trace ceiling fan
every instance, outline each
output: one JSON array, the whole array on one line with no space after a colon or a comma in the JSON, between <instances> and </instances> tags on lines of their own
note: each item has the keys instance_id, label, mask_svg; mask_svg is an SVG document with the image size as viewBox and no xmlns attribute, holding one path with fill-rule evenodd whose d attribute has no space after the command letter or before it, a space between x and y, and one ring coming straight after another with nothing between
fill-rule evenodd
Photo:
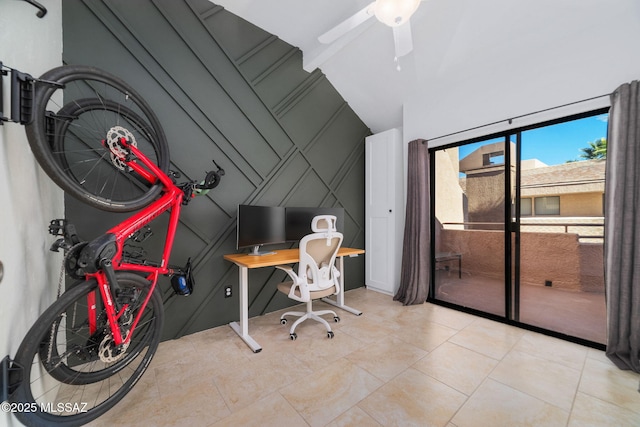
<instances>
[{"instance_id":1,"label":"ceiling fan","mask_svg":"<svg viewBox=\"0 0 640 427\"><path fill-rule=\"evenodd\" d=\"M412 52L413 48L411 29L409 19L417 9L422 0L375 0L353 15L318 37L319 41L324 44L331 44L354 29L367 21L374 16L381 22L393 28L396 63L400 57Z\"/></svg>"}]
</instances>

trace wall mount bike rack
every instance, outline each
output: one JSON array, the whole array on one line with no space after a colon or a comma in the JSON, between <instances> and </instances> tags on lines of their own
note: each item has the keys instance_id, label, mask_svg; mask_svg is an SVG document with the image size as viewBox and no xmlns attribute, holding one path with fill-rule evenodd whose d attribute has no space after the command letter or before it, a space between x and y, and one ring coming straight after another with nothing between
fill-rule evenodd
<instances>
[{"instance_id":1,"label":"wall mount bike rack","mask_svg":"<svg viewBox=\"0 0 640 427\"><path fill-rule=\"evenodd\" d=\"M0 402L4 402L8 399L9 391L9 368L11 363L8 355L1 360L0 365Z\"/></svg>"},{"instance_id":2,"label":"wall mount bike rack","mask_svg":"<svg viewBox=\"0 0 640 427\"><path fill-rule=\"evenodd\" d=\"M11 372L18 371L22 370L22 368L14 363L7 354L0 362L0 402L7 401L9 396L17 389L19 382L11 383Z\"/></svg>"},{"instance_id":3,"label":"wall mount bike rack","mask_svg":"<svg viewBox=\"0 0 640 427\"><path fill-rule=\"evenodd\" d=\"M3 65L2 61L0 61L0 125L7 121L23 124L31 123L33 106L34 86L35 79L31 75ZM5 118L3 108L4 98L2 82L3 78L10 74L10 88L11 92L10 97L10 115Z\"/></svg>"},{"instance_id":4,"label":"wall mount bike rack","mask_svg":"<svg viewBox=\"0 0 640 427\"><path fill-rule=\"evenodd\" d=\"M36 16L40 18L42 18L46 15L47 11L47 10L43 5L38 2L34 0L22 0L32 5L38 9L38 12L36 12Z\"/></svg>"}]
</instances>

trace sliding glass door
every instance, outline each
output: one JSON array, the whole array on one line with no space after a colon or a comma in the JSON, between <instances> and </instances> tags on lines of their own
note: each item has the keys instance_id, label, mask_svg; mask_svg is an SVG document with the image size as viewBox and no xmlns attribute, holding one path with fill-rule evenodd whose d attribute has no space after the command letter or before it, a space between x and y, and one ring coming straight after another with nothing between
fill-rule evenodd
<instances>
[{"instance_id":1,"label":"sliding glass door","mask_svg":"<svg viewBox=\"0 0 640 427\"><path fill-rule=\"evenodd\" d=\"M605 343L604 259L603 255L604 197L607 115L602 114L533 129L521 132L521 158L519 172L520 203L519 216L519 321L563 334L603 344Z\"/></svg>"},{"instance_id":2,"label":"sliding glass door","mask_svg":"<svg viewBox=\"0 0 640 427\"><path fill-rule=\"evenodd\" d=\"M607 115L600 112L527 129L519 129L507 134L431 150L433 217L432 229L433 261L432 300L539 328L577 340L605 344L605 316L603 262L603 211Z\"/></svg>"},{"instance_id":3,"label":"sliding glass door","mask_svg":"<svg viewBox=\"0 0 640 427\"><path fill-rule=\"evenodd\" d=\"M435 151L435 256L434 291L436 299L493 314L501 316L505 315L505 206L508 201L505 196L505 188L508 167L505 163L505 137Z\"/></svg>"}]
</instances>

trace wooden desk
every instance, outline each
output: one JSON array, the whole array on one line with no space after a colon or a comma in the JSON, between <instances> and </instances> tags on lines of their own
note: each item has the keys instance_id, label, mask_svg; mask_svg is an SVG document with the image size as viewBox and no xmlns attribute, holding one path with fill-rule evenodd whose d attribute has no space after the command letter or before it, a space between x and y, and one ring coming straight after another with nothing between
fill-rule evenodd
<instances>
[{"instance_id":1,"label":"wooden desk","mask_svg":"<svg viewBox=\"0 0 640 427\"><path fill-rule=\"evenodd\" d=\"M234 263L239 267L239 280L240 318L238 322L231 322L230 326L245 342L255 353L260 352L262 348L248 333L248 270L253 268L272 267L279 265L292 264L299 262L299 249L285 249L277 250L274 254L258 256L241 253L224 255L224 259ZM357 315L361 315L363 313L344 304L344 263L343 261L345 256L354 257L366 252L362 249L340 247L337 256L337 267L341 274L339 278L340 286L340 290L335 299L327 298L322 298L323 301Z\"/></svg>"}]
</instances>

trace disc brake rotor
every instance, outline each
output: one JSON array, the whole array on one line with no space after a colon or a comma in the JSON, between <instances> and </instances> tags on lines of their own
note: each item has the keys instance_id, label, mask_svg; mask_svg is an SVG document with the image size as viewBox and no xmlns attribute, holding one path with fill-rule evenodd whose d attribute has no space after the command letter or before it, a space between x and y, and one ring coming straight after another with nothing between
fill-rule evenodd
<instances>
[{"instance_id":1,"label":"disc brake rotor","mask_svg":"<svg viewBox=\"0 0 640 427\"><path fill-rule=\"evenodd\" d=\"M137 143L133 134L127 129L121 126L114 126L107 132L106 141L107 146L109 147L111 160L115 167L123 171L130 171L123 159L127 156L127 151L122 147L120 142L121 138L125 138L130 145L137 147Z\"/></svg>"},{"instance_id":2,"label":"disc brake rotor","mask_svg":"<svg viewBox=\"0 0 640 427\"><path fill-rule=\"evenodd\" d=\"M98 355L101 361L108 363L113 363L123 358L130 343L128 342L116 347L111 333L108 333L102 340L98 348ZM119 321L121 328L122 337L126 337L129 332L129 327L133 322L133 313L127 309L123 314Z\"/></svg>"},{"instance_id":3,"label":"disc brake rotor","mask_svg":"<svg viewBox=\"0 0 640 427\"><path fill-rule=\"evenodd\" d=\"M117 348L110 334L105 336L99 346L98 350L98 354L102 362L108 363L112 363L117 361L123 358L130 343L123 344Z\"/></svg>"}]
</instances>

